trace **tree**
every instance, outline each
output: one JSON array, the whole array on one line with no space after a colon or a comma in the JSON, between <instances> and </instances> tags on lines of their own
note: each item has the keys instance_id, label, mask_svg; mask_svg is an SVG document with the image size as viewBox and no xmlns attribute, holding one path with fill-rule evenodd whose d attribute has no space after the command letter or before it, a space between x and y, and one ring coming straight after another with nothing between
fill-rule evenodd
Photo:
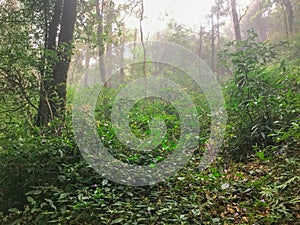
<instances>
[{"instance_id":1,"label":"tree","mask_svg":"<svg viewBox=\"0 0 300 225\"><path fill-rule=\"evenodd\" d=\"M214 14L214 8L212 8L211 11L211 51L212 55L211 62L212 60L211 64L211 68L214 73L215 71L215 31Z\"/></svg>"},{"instance_id":2,"label":"tree","mask_svg":"<svg viewBox=\"0 0 300 225\"><path fill-rule=\"evenodd\" d=\"M141 5L140 18L139 22L140 26L140 38L143 50L143 75L145 78L145 84L147 90L146 71L146 61L147 57L146 53L147 54L144 41L144 37L143 28L142 24L144 19L144 1L142 0L140 2Z\"/></svg>"},{"instance_id":3,"label":"tree","mask_svg":"<svg viewBox=\"0 0 300 225\"><path fill-rule=\"evenodd\" d=\"M203 42L204 28L201 24L200 26L199 35L199 44L198 51L198 55L201 59L202 56Z\"/></svg>"},{"instance_id":4,"label":"tree","mask_svg":"<svg viewBox=\"0 0 300 225\"><path fill-rule=\"evenodd\" d=\"M241 33L245 33L249 30L254 29L254 30L258 35L259 40L263 42L267 39L267 35L269 30L270 30L271 25L269 21L269 20L273 19L264 15L267 11L271 4L267 2L262 0L256 0L258 1L254 1L249 5L247 14L246 14L241 22L243 28Z\"/></svg>"},{"instance_id":5,"label":"tree","mask_svg":"<svg viewBox=\"0 0 300 225\"><path fill-rule=\"evenodd\" d=\"M41 71L42 75L41 79L40 98L38 112L37 125L41 126L46 124L54 118L58 117L62 118L64 114L66 105L66 86L68 69L71 61L72 47L72 43L77 13L77 0L55 0L54 12L50 23L49 30L45 32L48 33L45 46L45 64Z\"/></svg>"},{"instance_id":6,"label":"tree","mask_svg":"<svg viewBox=\"0 0 300 225\"><path fill-rule=\"evenodd\" d=\"M95 0L96 6L95 4L96 9L97 23L97 39L99 50L99 66L101 79L104 85L106 82L106 76L105 63L103 57L102 57L105 52L104 35L104 25L103 17L104 1L102 0L101 6L99 0Z\"/></svg>"},{"instance_id":7,"label":"tree","mask_svg":"<svg viewBox=\"0 0 300 225\"><path fill-rule=\"evenodd\" d=\"M294 14L292 5L290 1L291 0L281 0L282 5L285 7L285 12L284 16L285 16L284 20L286 28L287 39L289 39L289 35L293 33L294 30L293 27Z\"/></svg>"},{"instance_id":8,"label":"tree","mask_svg":"<svg viewBox=\"0 0 300 225\"><path fill-rule=\"evenodd\" d=\"M231 2L232 17L233 21L235 34L236 40L236 41L240 41L242 40L240 28L240 23L239 18L237 13L236 4L236 0L230 0Z\"/></svg>"},{"instance_id":9,"label":"tree","mask_svg":"<svg viewBox=\"0 0 300 225\"><path fill-rule=\"evenodd\" d=\"M294 14L292 5L290 1L291 0L282 0L283 5L285 6L287 15L288 29L289 33L292 34L294 30L293 28L293 24Z\"/></svg>"}]
</instances>

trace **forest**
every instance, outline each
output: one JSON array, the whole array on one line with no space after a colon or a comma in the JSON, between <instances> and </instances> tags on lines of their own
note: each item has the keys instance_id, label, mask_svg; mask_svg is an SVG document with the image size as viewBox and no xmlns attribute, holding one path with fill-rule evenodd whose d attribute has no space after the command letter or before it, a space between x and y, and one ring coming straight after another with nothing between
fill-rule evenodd
<instances>
[{"instance_id":1,"label":"forest","mask_svg":"<svg viewBox=\"0 0 300 225\"><path fill-rule=\"evenodd\" d=\"M125 0L0 0L0 225L38 224L79 224L166 225L177 224L300 225L300 2L296 0ZM187 24L178 18L193 20L193 24ZM181 4L177 13L174 8L176 4ZM154 14L160 12L159 19L154 18Z\"/></svg>"}]
</instances>

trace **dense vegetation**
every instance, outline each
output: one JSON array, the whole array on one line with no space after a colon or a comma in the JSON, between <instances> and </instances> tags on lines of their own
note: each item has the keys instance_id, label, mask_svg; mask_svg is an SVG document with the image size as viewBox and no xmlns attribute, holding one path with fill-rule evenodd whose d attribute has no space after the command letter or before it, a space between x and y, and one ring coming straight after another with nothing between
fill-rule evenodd
<instances>
[{"instance_id":1,"label":"dense vegetation","mask_svg":"<svg viewBox=\"0 0 300 225\"><path fill-rule=\"evenodd\" d=\"M233 35L221 38L224 43L218 50L218 58L215 73L218 77L225 97L228 118L223 146L219 155L206 170L198 170L210 131L211 118L206 98L190 79L177 70L166 68L158 71L160 76L178 78L196 105L200 123L199 146L187 164L174 176L161 183L142 187L125 186L105 179L86 163L77 146L72 125L72 107L75 88L74 83L85 69L80 56L83 44L94 45L100 53L115 44L121 44L126 39L125 24L119 20L123 11L136 10L137 16L143 17L143 12L135 9L140 1L133 1L118 8L110 1L114 14L102 7L104 17L90 16L93 1L78 1L77 9L78 19L72 42L61 40L56 47L45 45L42 29L46 30L43 17L50 23L55 14L54 1L0 1L0 55L1 101L0 140L0 224L282 224L300 224L300 198L299 194L300 168L300 41L298 17L299 7L294 1L294 29L287 29L288 38L278 36L278 31L273 30L266 40L254 30L249 30L243 34L243 39L232 41ZM165 121L167 132L162 142L151 153L132 150L119 141L109 118L115 98L123 86L115 86L107 84L99 94L95 114L97 131L105 146L110 148L113 156L131 165L147 165L154 166L168 157L177 145L180 132L180 118L174 106L159 98L144 99L136 103L130 112L129 125L136 137L143 138L150 136L149 120L154 117L159 117ZM162 39L179 43L190 49L196 48L195 35L181 26L170 24L169 29L161 33ZM51 78L59 66L60 75L64 69L69 68L69 85L66 90L66 97L59 95L63 90ZM136 65L133 72L128 68L120 73L127 82L134 80L143 69L143 65ZM280 7L267 1L265 5L270 10L269 21L280 12ZM47 93L51 94L48 109L55 108L55 115L41 107ZM208 31L203 37L203 52L210 51ZM99 35L99 27L90 24L99 20L104 33ZM85 52L88 61L97 56ZM49 15L44 12L41 6L50 7ZM137 57L142 58L143 49L137 49ZM211 52L204 61L211 61ZM212 12L222 15L221 10ZM111 30L116 25L116 34ZM73 49L73 62L70 58Z\"/></svg>"}]
</instances>

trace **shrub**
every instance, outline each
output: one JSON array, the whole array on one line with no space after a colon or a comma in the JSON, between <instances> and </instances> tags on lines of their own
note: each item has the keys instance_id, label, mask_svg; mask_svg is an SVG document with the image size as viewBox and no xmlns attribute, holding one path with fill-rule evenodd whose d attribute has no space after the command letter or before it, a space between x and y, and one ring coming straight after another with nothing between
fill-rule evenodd
<instances>
[{"instance_id":1,"label":"shrub","mask_svg":"<svg viewBox=\"0 0 300 225\"><path fill-rule=\"evenodd\" d=\"M276 141L272 135L276 130L286 130L290 126L292 121L299 116L299 76L299 67L292 66L285 61L281 53L281 48L285 46L285 43L273 44L255 42L257 35L249 31L249 37L244 41L236 43L233 42L228 44L226 49L222 53L223 64L227 66L228 72L233 75L226 85L225 91L227 99L227 107L229 118L227 128L226 153L237 160L245 159L246 157L255 153L254 149L260 150L269 145L275 144Z\"/></svg>"}]
</instances>

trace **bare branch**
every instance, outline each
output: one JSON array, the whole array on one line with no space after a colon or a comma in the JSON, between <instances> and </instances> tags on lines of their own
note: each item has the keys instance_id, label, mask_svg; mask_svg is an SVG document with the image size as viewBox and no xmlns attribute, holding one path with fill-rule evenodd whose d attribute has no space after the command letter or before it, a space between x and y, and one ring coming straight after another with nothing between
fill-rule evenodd
<instances>
[{"instance_id":1,"label":"bare branch","mask_svg":"<svg viewBox=\"0 0 300 225\"><path fill-rule=\"evenodd\" d=\"M250 4L249 4L242 15L240 15L239 20L240 23L241 21L247 14L250 8Z\"/></svg>"}]
</instances>

